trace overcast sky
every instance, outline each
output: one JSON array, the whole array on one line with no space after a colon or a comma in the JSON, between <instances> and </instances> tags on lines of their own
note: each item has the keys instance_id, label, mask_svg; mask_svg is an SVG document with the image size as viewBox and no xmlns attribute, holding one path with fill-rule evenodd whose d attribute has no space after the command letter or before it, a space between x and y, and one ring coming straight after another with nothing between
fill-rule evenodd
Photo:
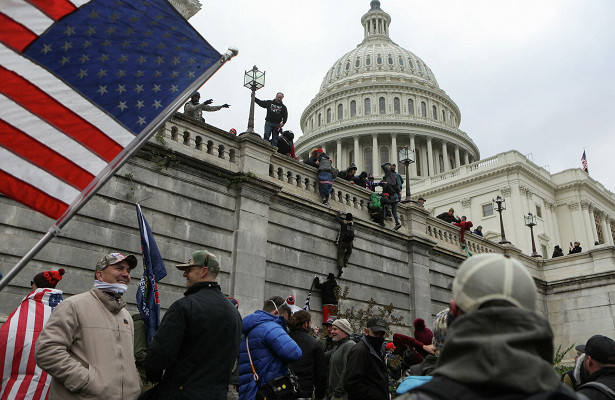
<instances>
[{"instance_id":1,"label":"overcast sky","mask_svg":"<svg viewBox=\"0 0 615 400\"><path fill-rule=\"evenodd\" d=\"M474 140L483 158L514 149L529 156L538 166L545 166L552 173L580 167L583 150L587 152L590 175L615 193L615 22L615 0L470 1L446 0L417 1L405 0L381 0L381 8L391 16L390 37L395 43L417 55L431 68L440 86L458 105L462 115L460 128ZM207 122L222 129L246 131L251 91L243 87L243 73L254 65L267 72L265 87L256 93L260 99L272 99L277 91L284 92L289 114L288 128L300 136L300 115L319 90L323 78L333 63L364 40L360 19L369 9L370 0L289 0L271 1L249 0L202 1L203 9L189 21L221 53L231 46L239 48L239 55L221 68L201 90L202 99L213 98L215 104L230 103L232 108L204 114ZM256 106L255 129L262 134L266 110Z\"/></svg>"}]
</instances>

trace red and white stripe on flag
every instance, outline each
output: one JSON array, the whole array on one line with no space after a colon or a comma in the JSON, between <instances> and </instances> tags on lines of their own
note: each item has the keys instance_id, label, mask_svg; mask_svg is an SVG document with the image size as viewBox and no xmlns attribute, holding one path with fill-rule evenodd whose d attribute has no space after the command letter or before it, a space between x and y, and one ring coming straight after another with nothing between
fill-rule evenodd
<instances>
[{"instance_id":1,"label":"red and white stripe on flag","mask_svg":"<svg viewBox=\"0 0 615 400\"><path fill-rule=\"evenodd\" d=\"M90 1L80 0L28 0L4 0L0 13L0 22L3 26L0 32L0 191L7 196L54 219L59 218L86 187L136 136L131 132L75 91L63 81L25 56L22 51L56 21Z\"/></svg>"},{"instance_id":2,"label":"red and white stripe on flag","mask_svg":"<svg viewBox=\"0 0 615 400\"><path fill-rule=\"evenodd\" d=\"M50 300L54 307L63 294L61 290L45 288L36 290L29 294L9 317L7 321L0 329L0 375L2 379L2 384L0 388L0 400L27 399L47 399L51 377L37 366L35 360L35 344L52 311Z\"/></svg>"}]
</instances>

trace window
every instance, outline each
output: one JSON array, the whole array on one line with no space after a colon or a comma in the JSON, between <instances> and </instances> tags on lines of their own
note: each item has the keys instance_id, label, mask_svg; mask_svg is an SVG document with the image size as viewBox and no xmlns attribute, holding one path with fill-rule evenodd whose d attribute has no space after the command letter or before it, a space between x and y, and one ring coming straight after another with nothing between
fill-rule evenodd
<instances>
[{"instance_id":1,"label":"window","mask_svg":"<svg viewBox=\"0 0 615 400\"><path fill-rule=\"evenodd\" d=\"M442 110L442 121L445 122L446 122L445 112L446 111Z\"/></svg>"},{"instance_id":2,"label":"window","mask_svg":"<svg viewBox=\"0 0 615 400\"><path fill-rule=\"evenodd\" d=\"M336 74L337 75L339 76L341 72L341 64L339 64L337 69Z\"/></svg>"},{"instance_id":3,"label":"window","mask_svg":"<svg viewBox=\"0 0 615 400\"><path fill-rule=\"evenodd\" d=\"M366 60L365 62L367 66L370 66L371 64L371 55L367 55Z\"/></svg>"},{"instance_id":4,"label":"window","mask_svg":"<svg viewBox=\"0 0 615 400\"><path fill-rule=\"evenodd\" d=\"M400 99L397 97L395 97L394 100L394 114L400 114Z\"/></svg>"},{"instance_id":5,"label":"window","mask_svg":"<svg viewBox=\"0 0 615 400\"><path fill-rule=\"evenodd\" d=\"M352 100L350 104L350 109L351 117L355 117L356 115L356 101L354 100Z\"/></svg>"},{"instance_id":6,"label":"window","mask_svg":"<svg viewBox=\"0 0 615 400\"><path fill-rule=\"evenodd\" d=\"M415 113L414 107L414 103L413 99L408 99L408 109L409 115L414 115Z\"/></svg>"},{"instance_id":7,"label":"window","mask_svg":"<svg viewBox=\"0 0 615 400\"><path fill-rule=\"evenodd\" d=\"M355 68L359 68L360 66L360 58L357 57L355 61Z\"/></svg>"},{"instance_id":8,"label":"window","mask_svg":"<svg viewBox=\"0 0 615 400\"><path fill-rule=\"evenodd\" d=\"M351 149L348 154L349 165L355 164L354 155L354 151L355 150Z\"/></svg>"},{"instance_id":9,"label":"window","mask_svg":"<svg viewBox=\"0 0 615 400\"><path fill-rule=\"evenodd\" d=\"M372 147L368 147L364 149L364 167L367 171L371 170L373 165L372 160Z\"/></svg>"},{"instance_id":10,"label":"window","mask_svg":"<svg viewBox=\"0 0 615 400\"><path fill-rule=\"evenodd\" d=\"M483 217L486 217L494 215L494 212L493 203L490 203L482 205L482 209Z\"/></svg>"},{"instance_id":11,"label":"window","mask_svg":"<svg viewBox=\"0 0 615 400\"><path fill-rule=\"evenodd\" d=\"M348 71L349 71L350 67L350 61L347 61L345 66L345 70Z\"/></svg>"},{"instance_id":12,"label":"window","mask_svg":"<svg viewBox=\"0 0 615 400\"><path fill-rule=\"evenodd\" d=\"M422 117L427 117L426 104L425 102L421 102L421 113Z\"/></svg>"},{"instance_id":13,"label":"window","mask_svg":"<svg viewBox=\"0 0 615 400\"><path fill-rule=\"evenodd\" d=\"M404 65L404 61L402 57L400 56L398 59L398 60L400 67L402 67L403 69Z\"/></svg>"},{"instance_id":14,"label":"window","mask_svg":"<svg viewBox=\"0 0 615 400\"><path fill-rule=\"evenodd\" d=\"M327 121L325 122L330 123L331 121L331 110L329 107L327 110L327 118L326 116Z\"/></svg>"},{"instance_id":15,"label":"window","mask_svg":"<svg viewBox=\"0 0 615 400\"><path fill-rule=\"evenodd\" d=\"M385 114L386 112L385 98L384 97L380 97L379 100L379 114Z\"/></svg>"},{"instance_id":16,"label":"window","mask_svg":"<svg viewBox=\"0 0 615 400\"><path fill-rule=\"evenodd\" d=\"M364 115L370 115L371 113L371 102L369 98L366 98L364 101Z\"/></svg>"},{"instance_id":17,"label":"window","mask_svg":"<svg viewBox=\"0 0 615 400\"><path fill-rule=\"evenodd\" d=\"M338 120L342 120L343 118L343 108L342 104L339 104L337 110L337 118Z\"/></svg>"},{"instance_id":18,"label":"window","mask_svg":"<svg viewBox=\"0 0 615 400\"><path fill-rule=\"evenodd\" d=\"M378 54L377 57L377 63L378 65L382 65L383 61L381 54Z\"/></svg>"},{"instance_id":19,"label":"window","mask_svg":"<svg viewBox=\"0 0 615 400\"><path fill-rule=\"evenodd\" d=\"M538 218L542 218L542 208L538 205L536 205L536 215Z\"/></svg>"},{"instance_id":20,"label":"window","mask_svg":"<svg viewBox=\"0 0 615 400\"><path fill-rule=\"evenodd\" d=\"M380 148L380 159L383 163L384 162L390 161L389 156L389 149L387 146L383 146L381 147Z\"/></svg>"},{"instance_id":21,"label":"window","mask_svg":"<svg viewBox=\"0 0 615 400\"><path fill-rule=\"evenodd\" d=\"M423 73L421 72L423 72L422 66L420 62L417 62L419 72Z\"/></svg>"},{"instance_id":22,"label":"window","mask_svg":"<svg viewBox=\"0 0 615 400\"><path fill-rule=\"evenodd\" d=\"M409 63L410 68L414 69L414 65L412 61L413 60L409 58L408 61L408 65Z\"/></svg>"},{"instance_id":23,"label":"window","mask_svg":"<svg viewBox=\"0 0 615 400\"><path fill-rule=\"evenodd\" d=\"M388 58L388 63L391 67L394 63L394 61L392 55L389 55Z\"/></svg>"},{"instance_id":24,"label":"window","mask_svg":"<svg viewBox=\"0 0 615 400\"><path fill-rule=\"evenodd\" d=\"M322 116L320 112L318 115L318 123L317 121L318 126L321 126L322 122Z\"/></svg>"},{"instance_id":25,"label":"window","mask_svg":"<svg viewBox=\"0 0 615 400\"><path fill-rule=\"evenodd\" d=\"M433 106L432 107L432 114L434 119L436 120L438 119L437 114L437 109L435 105Z\"/></svg>"}]
</instances>

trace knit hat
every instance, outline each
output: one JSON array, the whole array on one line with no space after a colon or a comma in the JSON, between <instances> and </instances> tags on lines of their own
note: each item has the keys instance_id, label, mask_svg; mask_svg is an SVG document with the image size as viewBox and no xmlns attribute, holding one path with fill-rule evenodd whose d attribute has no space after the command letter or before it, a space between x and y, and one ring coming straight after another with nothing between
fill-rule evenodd
<instances>
[{"instance_id":1,"label":"knit hat","mask_svg":"<svg viewBox=\"0 0 615 400\"><path fill-rule=\"evenodd\" d=\"M425 327L425 322L422 318L418 318L413 321L414 329L415 327L414 335L415 339L416 339L425 345L429 345L432 344L432 340L434 335L430 328Z\"/></svg>"},{"instance_id":2,"label":"knit hat","mask_svg":"<svg viewBox=\"0 0 615 400\"><path fill-rule=\"evenodd\" d=\"M449 307L437 313L434 319L433 328L433 339L432 343L438 350L442 347L445 341L448 327L448 323Z\"/></svg>"},{"instance_id":3,"label":"knit hat","mask_svg":"<svg viewBox=\"0 0 615 400\"><path fill-rule=\"evenodd\" d=\"M57 284L62 278L65 273L64 269L60 268L59 270L55 271L47 271L41 272L35 275L33 279L34 284L36 284L37 288L55 288Z\"/></svg>"},{"instance_id":4,"label":"knit hat","mask_svg":"<svg viewBox=\"0 0 615 400\"><path fill-rule=\"evenodd\" d=\"M286 298L286 303L289 305L294 305L295 303L295 297L292 295L291 295Z\"/></svg>"},{"instance_id":5,"label":"knit hat","mask_svg":"<svg viewBox=\"0 0 615 400\"><path fill-rule=\"evenodd\" d=\"M477 309L486 302L494 300L503 300L516 307L531 310L535 310L537 298L537 290L533 279L524 266L518 261L502 254L491 253L476 255L469 258L460 265L457 275L453 282L452 293L453 298L462 311L468 313Z\"/></svg>"},{"instance_id":6,"label":"knit hat","mask_svg":"<svg viewBox=\"0 0 615 400\"><path fill-rule=\"evenodd\" d=\"M351 326L347 319L336 319L332 324L332 325L337 327L349 335L353 334Z\"/></svg>"}]
</instances>

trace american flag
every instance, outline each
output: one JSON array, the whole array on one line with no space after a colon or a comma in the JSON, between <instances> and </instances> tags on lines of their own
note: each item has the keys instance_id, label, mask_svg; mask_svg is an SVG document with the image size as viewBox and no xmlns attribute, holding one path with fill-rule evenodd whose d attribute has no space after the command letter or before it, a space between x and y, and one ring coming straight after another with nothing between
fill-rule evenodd
<instances>
[{"instance_id":1,"label":"american flag","mask_svg":"<svg viewBox=\"0 0 615 400\"><path fill-rule=\"evenodd\" d=\"M94 192L155 130L180 105L219 68L222 56L206 42L166 0L2 0L0 40L0 192L52 218L62 220L75 207Z\"/></svg>"},{"instance_id":2,"label":"american flag","mask_svg":"<svg viewBox=\"0 0 615 400\"><path fill-rule=\"evenodd\" d=\"M167 271L150 227L142 213L140 205L136 204L137 214L141 239L144 270L136 295L137 306L142 317L146 328L147 342L149 344L160 325L160 301L157 283L167 275Z\"/></svg>"},{"instance_id":3,"label":"american flag","mask_svg":"<svg viewBox=\"0 0 615 400\"><path fill-rule=\"evenodd\" d=\"M2 379L2 385L0 389L0 399L47 399L51 377L37 366L35 360L35 344L53 309L58 304L62 301L62 290L43 288L34 291L28 295L0 328L0 375Z\"/></svg>"},{"instance_id":4,"label":"american flag","mask_svg":"<svg viewBox=\"0 0 615 400\"><path fill-rule=\"evenodd\" d=\"M581 160L583 168L584 171L588 173L588 165L586 155L585 149L584 151Z\"/></svg>"}]
</instances>

